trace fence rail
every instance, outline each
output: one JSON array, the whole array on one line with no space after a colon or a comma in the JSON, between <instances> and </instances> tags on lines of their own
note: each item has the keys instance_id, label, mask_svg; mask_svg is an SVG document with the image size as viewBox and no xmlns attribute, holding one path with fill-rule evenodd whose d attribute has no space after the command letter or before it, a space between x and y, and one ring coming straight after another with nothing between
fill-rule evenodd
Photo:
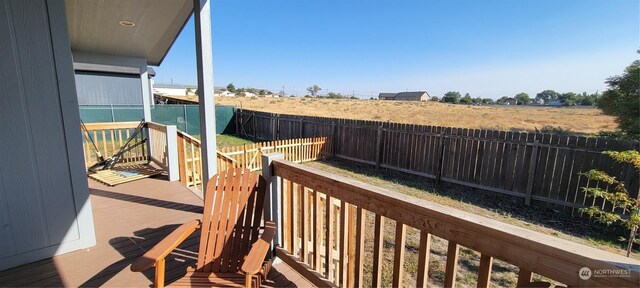
<instances>
[{"instance_id":1,"label":"fence rail","mask_svg":"<svg viewBox=\"0 0 640 288\"><path fill-rule=\"evenodd\" d=\"M234 167L240 167L249 169L253 172L262 168L262 154L277 152L283 153L288 160L298 163L307 162L328 157L332 152L330 139L326 137L317 137L319 138L297 139L256 143L237 146L219 148L217 152L217 158L218 170L221 171ZM181 131L178 131L178 157L180 180L181 183L188 187L201 185L202 181L201 144L199 140Z\"/></svg>"},{"instance_id":2,"label":"fence rail","mask_svg":"<svg viewBox=\"0 0 640 288\"><path fill-rule=\"evenodd\" d=\"M333 142L333 153L335 157L430 178L440 182L447 182L523 198L526 204L532 203L569 211L593 204L614 209L607 204L587 196L580 187L602 185L577 174L591 169L600 169L623 181L633 197L637 199L640 185L638 173L632 165L624 165L617 163L600 152L607 150L623 151L631 149L640 150L640 141L622 141L602 138L521 132L442 127L371 121L287 115L237 109L238 130L241 135L261 139L278 140L305 137L329 136Z\"/></svg>"},{"instance_id":3,"label":"fence rail","mask_svg":"<svg viewBox=\"0 0 640 288\"><path fill-rule=\"evenodd\" d=\"M86 123L85 126L87 130L82 132L83 136L83 141L85 164L87 168L97 163L98 159L96 148L105 159L111 156L120 149L121 146L125 143L140 122L118 122L116 123ZM148 160L147 149L147 145L143 144L137 146L130 150L124 153L120 159L119 163L139 162ZM132 140L132 144L142 141L145 137L144 132L138 134L135 139ZM96 147L90 142L92 138Z\"/></svg>"},{"instance_id":4,"label":"fence rail","mask_svg":"<svg viewBox=\"0 0 640 288\"><path fill-rule=\"evenodd\" d=\"M150 160L157 164L165 170L169 170L168 148L167 137L167 126L151 122L147 122L146 125L148 129L149 137L149 145L150 151L149 156Z\"/></svg>"},{"instance_id":5,"label":"fence rail","mask_svg":"<svg viewBox=\"0 0 640 288\"><path fill-rule=\"evenodd\" d=\"M446 288L455 286L460 247L466 247L481 253L478 274L478 287L489 287L492 270L492 260L496 258L519 267L517 287L542 287L540 282L532 284L532 273L538 274L571 287L575 286L636 287L640 276L640 267L636 260L521 228L452 208L439 205L316 169L273 158L267 160L273 165L265 167L263 174L268 175L272 187L270 199L280 199L281 202L271 204L271 208L277 211L276 221L278 227L280 246L275 249L278 256L318 286L362 287L365 275L371 279L371 286L377 287L389 285L382 283L383 257L385 226L394 225L393 258L392 287L403 287L405 243L408 226L419 230L420 240L416 282L418 288L427 286L430 246L432 235L448 240L444 282ZM583 266L595 270L623 270L628 277L593 277L586 279L580 277L579 272ZM372 269L364 270L365 229L374 229ZM366 218L373 219L373 228L368 226Z\"/></svg>"},{"instance_id":6,"label":"fence rail","mask_svg":"<svg viewBox=\"0 0 640 288\"><path fill-rule=\"evenodd\" d=\"M241 167L249 169L252 171L260 170L262 167L262 155L268 153L283 153L286 159L293 162L298 163L313 161L326 158L332 154L332 147L331 140L327 137L294 139L256 143L230 147L225 147L218 149L222 154L234 160Z\"/></svg>"}]
</instances>

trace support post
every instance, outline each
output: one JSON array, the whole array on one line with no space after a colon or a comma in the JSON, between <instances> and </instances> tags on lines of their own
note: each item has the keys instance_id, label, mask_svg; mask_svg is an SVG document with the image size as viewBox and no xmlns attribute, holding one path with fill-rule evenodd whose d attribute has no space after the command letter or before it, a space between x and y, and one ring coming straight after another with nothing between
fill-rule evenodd
<instances>
[{"instance_id":1,"label":"support post","mask_svg":"<svg viewBox=\"0 0 640 288\"><path fill-rule=\"evenodd\" d=\"M377 130L376 143L376 147L375 151L376 155L375 154L376 164L376 169L379 169L382 156L382 143L383 131L383 127L379 126Z\"/></svg>"},{"instance_id":2,"label":"support post","mask_svg":"<svg viewBox=\"0 0 640 288\"><path fill-rule=\"evenodd\" d=\"M525 196L525 204L530 205L533 186L537 167L537 163L538 155L540 147L539 144L539 140L534 140L532 151L531 155L527 181L527 188Z\"/></svg>"},{"instance_id":3,"label":"support post","mask_svg":"<svg viewBox=\"0 0 640 288\"><path fill-rule=\"evenodd\" d=\"M276 226L276 233L272 243L273 247L278 246L282 243L282 216L281 218L282 208L280 206L282 202L282 194L280 177L274 175L273 160L284 160L284 155L281 153L262 154L262 175L267 183L267 188L264 206L264 220L274 222Z\"/></svg>"},{"instance_id":4,"label":"support post","mask_svg":"<svg viewBox=\"0 0 640 288\"><path fill-rule=\"evenodd\" d=\"M436 171L436 184L439 185L441 181L442 176L442 172L444 164L444 154L446 149L445 134L441 132L439 140L440 147L437 170Z\"/></svg>"},{"instance_id":5,"label":"support post","mask_svg":"<svg viewBox=\"0 0 640 288\"><path fill-rule=\"evenodd\" d=\"M143 114L144 118L146 122L151 122L152 120L150 106L151 108L151 97L152 91L149 91L149 80L148 71L146 66L141 67L141 72L140 76L142 91Z\"/></svg>"},{"instance_id":6,"label":"support post","mask_svg":"<svg viewBox=\"0 0 640 288\"><path fill-rule=\"evenodd\" d=\"M169 181L175 181L180 180L178 147L177 128L175 125L167 125L166 128L166 135L167 155L166 153L167 160L166 160L168 171Z\"/></svg>"},{"instance_id":7,"label":"support post","mask_svg":"<svg viewBox=\"0 0 640 288\"><path fill-rule=\"evenodd\" d=\"M209 178L217 173L217 160L215 112L214 93L214 83L212 51L212 44L210 0L193 0L196 48L198 89L200 120L202 179L202 186L206 187ZM205 193L206 189L202 189Z\"/></svg>"}]
</instances>

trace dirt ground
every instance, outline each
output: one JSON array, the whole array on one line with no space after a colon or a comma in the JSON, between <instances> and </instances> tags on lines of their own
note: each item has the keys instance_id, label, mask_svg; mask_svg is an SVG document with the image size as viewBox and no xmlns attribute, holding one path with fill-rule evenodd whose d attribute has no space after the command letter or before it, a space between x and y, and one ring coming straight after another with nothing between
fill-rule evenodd
<instances>
[{"instance_id":1,"label":"dirt ground","mask_svg":"<svg viewBox=\"0 0 640 288\"><path fill-rule=\"evenodd\" d=\"M447 104L435 102L395 101L336 99L302 98L260 98L238 97L216 97L216 103L222 105L233 105L240 108L277 113L342 118L370 120L464 128L528 131L551 129L579 134L593 134L603 131L614 131L618 126L613 117L605 115L597 108L583 108L520 106L501 106L497 105L477 106Z\"/></svg>"}]
</instances>

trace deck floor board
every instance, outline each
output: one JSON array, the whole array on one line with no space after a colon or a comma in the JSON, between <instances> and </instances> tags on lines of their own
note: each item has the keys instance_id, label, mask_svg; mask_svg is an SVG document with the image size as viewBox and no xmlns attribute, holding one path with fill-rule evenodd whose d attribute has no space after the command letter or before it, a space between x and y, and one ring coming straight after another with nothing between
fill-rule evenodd
<instances>
[{"instance_id":1,"label":"deck floor board","mask_svg":"<svg viewBox=\"0 0 640 288\"><path fill-rule=\"evenodd\" d=\"M170 182L160 178L148 178L111 187L89 180L89 184L96 234L97 245L88 249L68 253L20 266L0 272L0 287L101 287L151 287L153 280L153 268L143 273L134 273L129 270L130 263L152 247L182 223L202 217L202 200L178 182ZM167 257L167 284L185 274L186 267L194 264L197 256L199 234L196 233L188 239L173 253ZM313 285L283 263L274 266L265 283L267 287L309 287Z\"/></svg>"}]
</instances>

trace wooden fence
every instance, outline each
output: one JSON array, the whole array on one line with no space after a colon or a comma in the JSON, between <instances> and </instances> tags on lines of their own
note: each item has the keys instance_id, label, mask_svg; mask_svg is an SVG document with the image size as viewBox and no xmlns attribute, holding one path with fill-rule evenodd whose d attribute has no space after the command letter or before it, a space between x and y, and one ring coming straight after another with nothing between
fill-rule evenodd
<instances>
[{"instance_id":1,"label":"wooden fence","mask_svg":"<svg viewBox=\"0 0 640 288\"><path fill-rule=\"evenodd\" d=\"M331 140L327 137L294 139L247 144L236 146L219 148L219 151L224 155L232 159L238 163L238 167L248 168L252 171L256 171L262 169L262 155L269 153L282 153L287 160L297 163L309 162L329 157L332 153L332 147Z\"/></svg>"},{"instance_id":2,"label":"wooden fence","mask_svg":"<svg viewBox=\"0 0 640 288\"><path fill-rule=\"evenodd\" d=\"M606 205L587 196L580 187L601 185L577 174L591 169L599 169L611 174L624 182L633 198L638 198L639 185L638 172L632 166L617 163L600 152L608 150L620 151L640 148L640 142L614 140L602 138L535 133L430 126L385 122L286 115L244 110L237 110L238 132L242 135L259 139L284 139L304 137L330 136L333 141L333 153L336 157L433 179L439 182L448 182L523 198L527 205L532 202L568 210L593 204Z\"/></svg>"},{"instance_id":3,"label":"wooden fence","mask_svg":"<svg viewBox=\"0 0 640 288\"><path fill-rule=\"evenodd\" d=\"M219 148L217 152L217 159L218 171L222 171L233 167L240 167L249 169L255 171L262 169L262 155L276 152L285 154L285 159L297 163L307 162L325 158L331 155L332 151L332 147L330 139L326 137L318 137L316 138L296 139L248 144L236 146ZM178 151L178 161L180 180L186 187L199 186L202 182L201 142L192 136L181 131L177 131Z\"/></svg>"}]
</instances>

